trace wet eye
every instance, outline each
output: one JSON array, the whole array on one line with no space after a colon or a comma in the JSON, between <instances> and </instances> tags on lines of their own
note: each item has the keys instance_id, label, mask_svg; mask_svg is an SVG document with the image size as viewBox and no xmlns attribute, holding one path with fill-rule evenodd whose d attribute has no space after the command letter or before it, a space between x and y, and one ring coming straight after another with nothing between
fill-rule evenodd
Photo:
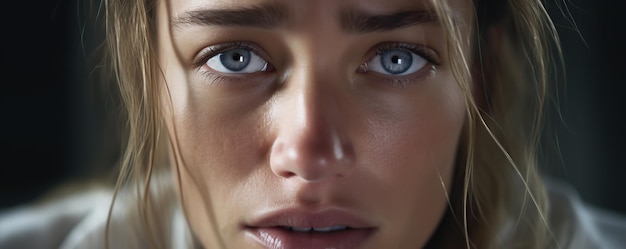
<instances>
[{"instance_id":1,"label":"wet eye","mask_svg":"<svg viewBox=\"0 0 626 249\"><path fill-rule=\"evenodd\" d=\"M367 63L367 67L368 71L371 71L384 74L397 75L408 75L418 71L428 64L427 60L421 56L404 49L391 49L389 50L379 52L372 60Z\"/></svg>"},{"instance_id":2,"label":"wet eye","mask_svg":"<svg viewBox=\"0 0 626 249\"><path fill-rule=\"evenodd\" d=\"M208 59L206 65L213 70L223 73L250 73L267 71L268 67L268 62L249 49L245 48L232 48L219 53Z\"/></svg>"}]
</instances>

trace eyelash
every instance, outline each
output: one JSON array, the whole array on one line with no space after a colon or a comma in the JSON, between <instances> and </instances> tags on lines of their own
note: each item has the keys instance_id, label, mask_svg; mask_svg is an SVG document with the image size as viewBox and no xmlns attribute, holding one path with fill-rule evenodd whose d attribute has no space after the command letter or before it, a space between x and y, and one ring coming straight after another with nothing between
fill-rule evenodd
<instances>
[{"instance_id":1,"label":"eyelash","mask_svg":"<svg viewBox=\"0 0 626 249\"><path fill-rule=\"evenodd\" d=\"M414 53L422 57L427 61L434 66L438 66L442 64L436 57L431 50L426 48L426 47L414 44L397 42L386 42L380 44L376 46L375 51L375 55L369 58L367 61L370 61L376 55L381 55L392 50L396 50L399 49Z\"/></svg>"},{"instance_id":2,"label":"eyelash","mask_svg":"<svg viewBox=\"0 0 626 249\"><path fill-rule=\"evenodd\" d=\"M254 85L267 80L267 77L262 78L256 77L246 74L241 75L235 74L225 74L208 69L207 62L213 57L219 54L232 49L246 49L255 54L268 61L266 54L260 47L254 43L245 41L233 41L209 46L199 52L198 56L193 62L193 67L201 78L201 81L211 86L218 85L230 88L244 87L247 85Z\"/></svg>"},{"instance_id":3,"label":"eyelash","mask_svg":"<svg viewBox=\"0 0 626 249\"><path fill-rule=\"evenodd\" d=\"M428 71L415 74L400 76L378 75L378 79L394 87L403 88L409 86L413 83L418 82L436 71L437 67L441 65L441 61L437 57L437 53L431 49L424 46L409 43L397 42L386 42L379 44L375 47L374 52L365 62L369 62L377 56L380 56L387 52L394 50L405 50L415 54L425 59L429 63L424 67L429 67Z\"/></svg>"},{"instance_id":4,"label":"eyelash","mask_svg":"<svg viewBox=\"0 0 626 249\"><path fill-rule=\"evenodd\" d=\"M375 46L374 52L365 62L371 61L374 57L385 53L392 50L405 50L422 57L430 64L429 72L424 72L417 75L395 76L397 77L379 75L380 80L387 82L393 86L402 87L406 86L425 77L430 72L434 72L441 63L436 56L436 52L423 46L414 44L399 42L385 42ZM225 84L236 81L242 76L234 74L228 76L213 72L211 70L203 69L209 59L227 50L240 48L247 49L260 56L270 64L262 49L253 43L242 41L231 42L214 45L206 48L200 52L197 58L192 64L206 80L210 82L221 82Z\"/></svg>"},{"instance_id":5,"label":"eyelash","mask_svg":"<svg viewBox=\"0 0 626 249\"><path fill-rule=\"evenodd\" d=\"M258 55L262 53L260 49L256 46L248 42L240 41L231 42L219 44L208 47L200 52L197 59L193 63L194 68L201 69L204 64L206 64L209 59L218 54L227 51L227 50L240 48L243 49L247 49L254 53Z\"/></svg>"}]
</instances>

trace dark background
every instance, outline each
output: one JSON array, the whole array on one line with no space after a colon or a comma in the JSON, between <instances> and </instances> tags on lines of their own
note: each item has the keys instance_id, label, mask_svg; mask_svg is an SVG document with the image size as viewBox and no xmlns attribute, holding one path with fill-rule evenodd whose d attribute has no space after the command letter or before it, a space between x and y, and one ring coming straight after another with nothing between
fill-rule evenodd
<instances>
[{"instance_id":1,"label":"dark background","mask_svg":"<svg viewBox=\"0 0 626 249\"><path fill-rule=\"evenodd\" d=\"M101 88L94 84L93 66L88 59L99 36L89 32L90 25L83 34L83 9L77 0L36 0L32 1L2 1L0 10L2 23L2 77L0 89L0 210L34 200L47 190L65 181L100 174L101 170L114 163L117 152L108 145L119 142L111 136L105 136L103 132L116 130L113 119L104 115L106 110L115 110L113 103L100 97ZM547 174L567 181L577 189L584 201L626 214L626 165L624 161L626 133L626 72L625 3L620 0L572 0L568 5L578 30L562 16L555 0L549 0L546 6L553 15L561 36L566 61L567 83L560 103L564 122L553 139L559 143L562 160L544 167Z\"/></svg>"}]
</instances>

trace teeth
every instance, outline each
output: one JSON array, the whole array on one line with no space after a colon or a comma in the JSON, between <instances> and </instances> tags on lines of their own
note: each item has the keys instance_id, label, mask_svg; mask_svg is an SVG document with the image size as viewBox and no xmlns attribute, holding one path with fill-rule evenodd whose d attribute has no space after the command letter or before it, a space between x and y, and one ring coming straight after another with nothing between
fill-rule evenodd
<instances>
[{"instance_id":1,"label":"teeth","mask_svg":"<svg viewBox=\"0 0 626 249\"><path fill-rule=\"evenodd\" d=\"M314 231L319 232L326 232L335 231L344 230L348 227L344 226L330 226L332 227L315 228L313 228Z\"/></svg>"},{"instance_id":2,"label":"teeth","mask_svg":"<svg viewBox=\"0 0 626 249\"><path fill-rule=\"evenodd\" d=\"M291 227L292 230L298 232L308 232L312 230L312 228L311 227L301 228L295 227Z\"/></svg>"},{"instance_id":3,"label":"teeth","mask_svg":"<svg viewBox=\"0 0 626 249\"><path fill-rule=\"evenodd\" d=\"M332 226L330 227L322 227L318 228L306 227L282 227L296 232L329 232L345 230L348 228L345 226Z\"/></svg>"}]
</instances>

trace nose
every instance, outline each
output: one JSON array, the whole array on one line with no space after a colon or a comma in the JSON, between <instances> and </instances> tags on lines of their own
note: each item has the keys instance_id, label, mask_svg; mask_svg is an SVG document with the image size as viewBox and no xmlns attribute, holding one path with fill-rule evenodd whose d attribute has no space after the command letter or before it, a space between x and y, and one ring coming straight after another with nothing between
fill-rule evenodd
<instances>
[{"instance_id":1,"label":"nose","mask_svg":"<svg viewBox=\"0 0 626 249\"><path fill-rule=\"evenodd\" d=\"M316 182L334 178L346 177L354 171L355 152L351 137L348 133L350 125L349 107L345 106L348 99L342 96L343 91L339 81L331 80L330 77L322 78L323 73L310 73L286 83L288 85L283 98L275 103L278 110L276 116L277 135L272 144L270 155L270 167L275 175L285 178L298 178L307 182Z\"/></svg>"}]
</instances>

